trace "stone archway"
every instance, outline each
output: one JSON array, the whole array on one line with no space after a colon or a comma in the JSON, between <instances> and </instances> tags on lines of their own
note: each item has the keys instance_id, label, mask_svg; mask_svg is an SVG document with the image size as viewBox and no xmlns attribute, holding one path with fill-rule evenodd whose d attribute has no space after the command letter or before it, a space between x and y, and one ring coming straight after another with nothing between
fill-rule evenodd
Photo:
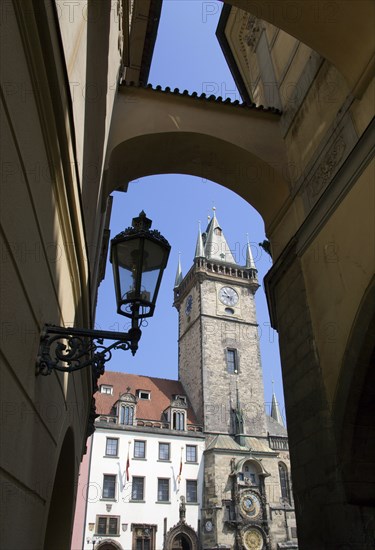
<instances>
[{"instance_id":1,"label":"stone archway","mask_svg":"<svg viewBox=\"0 0 375 550\"><path fill-rule=\"evenodd\" d=\"M101 541L95 546L95 550L123 550L123 548L120 544L115 541L111 539L105 539Z\"/></svg>"},{"instance_id":2,"label":"stone archway","mask_svg":"<svg viewBox=\"0 0 375 550\"><path fill-rule=\"evenodd\" d=\"M363 298L354 323L348 343L335 401L334 415L336 438L340 454L339 463L348 502L365 506L375 506L375 438L370 435L375 433L375 417L373 413L373 405L375 398L375 349L374 345L375 323L374 302L375 304L375 281L373 281Z\"/></svg>"},{"instance_id":3,"label":"stone archway","mask_svg":"<svg viewBox=\"0 0 375 550\"><path fill-rule=\"evenodd\" d=\"M66 433L63 441L57 466L49 509L44 545L44 549L56 548L58 543L59 548L69 548L70 544L73 522L73 515L72 504L74 497L74 466L75 462L74 458L75 454L74 449L74 438L72 430L69 428Z\"/></svg>"},{"instance_id":4,"label":"stone archway","mask_svg":"<svg viewBox=\"0 0 375 550\"><path fill-rule=\"evenodd\" d=\"M166 536L165 545L164 550L198 550L199 547L198 542L198 537L194 529L188 525L184 521L180 521L179 523L169 530Z\"/></svg>"}]
</instances>

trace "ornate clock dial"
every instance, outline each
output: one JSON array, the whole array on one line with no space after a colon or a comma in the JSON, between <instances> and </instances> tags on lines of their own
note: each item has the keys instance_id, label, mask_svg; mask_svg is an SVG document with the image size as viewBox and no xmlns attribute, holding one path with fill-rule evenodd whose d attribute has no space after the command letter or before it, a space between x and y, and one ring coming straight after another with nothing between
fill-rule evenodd
<instances>
[{"instance_id":1,"label":"ornate clock dial","mask_svg":"<svg viewBox=\"0 0 375 550\"><path fill-rule=\"evenodd\" d=\"M208 532L212 531L213 525L211 521L209 520L207 520L205 524L205 530Z\"/></svg>"},{"instance_id":2,"label":"ornate clock dial","mask_svg":"<svg viewBox=\"0 0 375 550\"><path fill-rule=\"evenodd\" d=\"M185 310L185 314L188 315L190 314L192 309L193 301L192 295L189 295L186 301Z\"/></svg>"},{"instance_id":3,"label":"ornate clock dial","mask_svg":"<svg viewBox=\"0 0 375 550\"><path fill-rule=\"evenodd\" d=\"M240 507L242 515L243 515L249 518L255 519L260 515L261 511L261 503L259 497L253 492L247 492L241 496L240 501Z\"/></svg>"},{"instance_id":4,"label":"ornate clock dial","mask_svg":"<svg viewBox=\"0 0 375 550\"><path fill-rule=\"evenodd\" d=\"M236 291L231 287L222 287L219 292L219 298L222 303L228 306L234 306L238 303L239 297Z\"/></svg>"},{"instance_id":5,"label":"ornate clock dial","mask_svg":"<svg viewBox=\"0 0 375 550\"><path fill-rule=\"evenodd\" d=\"M244 531L242 535L245 548L248 550L262 550L264 547L262 534L259 530L254 528L251 528Z\"/></svg>"}]
</instances>

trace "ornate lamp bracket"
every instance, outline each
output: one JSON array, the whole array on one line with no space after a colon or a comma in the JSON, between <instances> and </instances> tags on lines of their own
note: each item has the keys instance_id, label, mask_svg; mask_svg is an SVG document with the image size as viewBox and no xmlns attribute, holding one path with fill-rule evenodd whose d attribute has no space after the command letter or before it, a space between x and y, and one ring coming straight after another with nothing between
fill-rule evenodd
<instances>
[{"instance_id":1,"label":"ornate lamp bracket","mask_svg":"<svg viewBox=\"0 0 375 550\"><path fill-rule=\"evenodd\" d=\"M75 328L67 328L46 324L42 330L39 349L36 362L36 375L46 376L51 374L53 370L70 373L91 366L93 375L96 380L104 371L105 363L110 360L114 349L130 350L135 356L142 331L135 325L126 333ZM114 342L107 346L102 345L104 340L113 340Z\"/></svg>"}]
</instances>

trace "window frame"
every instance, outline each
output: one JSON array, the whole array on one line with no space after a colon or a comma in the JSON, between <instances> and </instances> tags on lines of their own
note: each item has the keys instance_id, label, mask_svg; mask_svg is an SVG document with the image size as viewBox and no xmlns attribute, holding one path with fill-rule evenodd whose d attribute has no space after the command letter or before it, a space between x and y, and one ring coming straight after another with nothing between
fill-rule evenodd
<instances>
[{"instance_id":1,"label":"window frame","mask_svg":"<svg viewBox=\"0 0 375 550\"><path fill-rule=\"evenodd\" d=\"M170 457L171 456L170 451L171 451L170 447L170 443L166 442L159 442L158 455L158 460L161 461L166 462L171 460ZM162 458L161 455L161 446L163 446L167 447L168 451L168 455L167 458Z\"/></svg>"},{"instance_id":2,"label":"window frame","mask_svg":"<svg viewBox=\"0 0 375 550\"><path fill-rule=\"evenodd\" d=\"M118 421L120 425L134 425L135 408L134 405L131 405L127 403L121 403L119 407Z\"/></svg>"},{"instance_id":3,"label":"window frame","mask_svg":"<svg viewBox=\"0 0 375 550\"><path fill-rule=\"evenodd\" d=\"M185 455L185 461L188 463L198 463L198 458L197 445L186 444ZM188 456L188 451L192 451L190 450L194 449L194 454L195 460L190 460Z\"/></svg>"},{"instance_id":4,"label":"window frame","mask_svg":"<svg viewBox=\"0 0 375 550\"><path fill-rule=\"evenodd\" d=\"M164 478L158 478L157 489L157 502L166 503L170 503L170 478L166 478L162 477ZM168 489L167 496L169 498L160 498L161 492L161 482L167 482L167 491Z\"/></svg>"},{"instance_id":5,"label":"window frame","mask_svg":"<svg viewBox=\"0 0 375 550\"><path fill-rule=\"evenodd\" d=\"M185 431L186 421L186 416L185 411L179 410L174 410L172 413L172 429L178 431Z\"/></svg>"},{"instance_id":6,"label":"window frame","mask_svg":"<svg viewBox=\"0 0 375 550\"><path fill-rule=\"evenodd\" d=\"M198 504L198 484L197 479L187 479L186 482L186 502L189 503L194 504ZM195 493L194 496L195 496L195 500L191 500L189 497L189 493L188 488L190 484L191 488L193 483L195 485L193 485Z\"/></svg>"},{"instance_id":7,"label":"window frame","mask_svg":"<svg viewBox=\"0 0 375 550\"><path fill-rule=\"evenodd\" d=\"M131 497L131 502L145 502L144 498L145 494L145 477L141 476L132 476L132 480ZM135 485L135 479L138 482L142 481L141 485L139 484L138 488L141 486L142 488L142 498L134 498L134 488L138 485Z\"/></svg>"},{"instance_id":8,"label":"window frame","mask_svg":"<svg viewBox=\"0 0 375 550\"><path fill-rule=\"evenodd\" d=\"M112 536L119 535L120 533L120 516L98 514L97 516L96 514L95 531L95 535L99 535L97 536L103 535ZM110 532L109 525L110 520L112 520L115 519L117 524L117 528L115 533ZM99 529L99 522L102 517L106 520L106 525L105 532L100 532Z\"/></svg>"},{"instance_id":9,"label":"window frame","mask_svg":"<svg viewBox=\"0 0 375 550\"><path fill-rule=\"evenodd\" d=\"M115 474L103 474L102 498L102 500L116 500L117 488L117 475ZM106 486L110 480L109 478L114 478L112 479L113 485L113 496L105 496L105 491L106 491L110 490L109 489L108 485L106 488Z\"/></svg>"},{"instance_id":10,"label":"window frame","mask_svg":"<svg viewBox=\"0 0 375 550\"><path fill-rule=\"evenodd\" d=\"M236 348L232 348L228 347L226 350L225 356L226 360L226 369L228 374L238 374L239 370L238 350ZM232 359L229 358L230 355L232 355Z\"/></svg>"},{"instance_id":11,"label":"window frame","mask_svg":"<svg viewBox=\"0 0 375 550\"><path fill-rule=\"evenodd\" d=\"M136 439L138 440L134 440L133 451L133 459L139 460L143 460L146 459L146 440L140 440ZM135 453L138 453L140 443L141 444L143 444L143 454L139 455Z\"/></svg>"},{"instance_id":12,"label":"window frame","mask_svg":"<svg viewBox=\"0 0 375 550\"><path fill-rule=\"evenodd\" d=\"M291 502L291 497L289 477L288 470L287 466L282 462L278 462L279 478L281 494L281 497L290 504Z\"/></svg>"},{"instance_id":13,"label":"window frame","mask_svg":"<svg viewBox=\"0 0 375 550\"><path fill-rule=\"evenodd\" d=\"M118 457L119 443L119 438L110 437L106 437L105 454L106 457ZM108 445L109 441L115 441L116 443L116 452L115 454L111 453L108 452Z\"/></svg>"}]
</instances>

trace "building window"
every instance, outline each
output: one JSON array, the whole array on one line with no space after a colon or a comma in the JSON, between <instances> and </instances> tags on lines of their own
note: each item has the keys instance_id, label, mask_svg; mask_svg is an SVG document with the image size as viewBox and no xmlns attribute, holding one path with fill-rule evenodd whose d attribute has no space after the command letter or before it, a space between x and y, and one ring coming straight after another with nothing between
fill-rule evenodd
<instances>
[{"instance_id":1,"label":"building window","mask_svg":"<svg viewBox=\"0 0 375 550\"><path fill-rule=\"evenodd\" d=\"M290 492L288 474L287 468L284 463L279 463L279 474L280 480L281 494L282 498L289 502L290 502Z\"/></svg>"},{"instance_id":2,"label":"building window","mask_svg":"<svg viewBox=\"0 0 375 550\"><path fill-rule=\"evenodd\" d=\"M113 393L113 387L109 385L101 385L100 388L100 392L104 394L107 394L112 395Z\"/></svg>"},{"instance_id":3,"label":"building window","mask_svg":"<svg viewBox=\"0 0 375 550\"><path fill-rule=\"evenodd\" d=\"M133 425L134 421L134 407L130 405L121 405L120 408L119 420L120 424L125 425Z\"/></svg>"},{"instance_id":4,"label":"building window","mask_svg":"<svg viewBox=\"0 0 375 550\"><path fill-rule=\"evenodd\" d=\"M186 500L187 502L196 503L197 501L197 480L186 480Z\"/></svg>"},{"instance_id":5,"label":"building window","mask_svg":"<svg viewBox=\"0 0 375 550\"><path fill-rule=\"evenodd\" d=\"M237 349L227 348L226 353L227 372L231 374L237 374L238 372L238 364Z\"/></svg>"},{"instance_id":6,"label":"building window","mask_svg":"<svg viewBox=\"0 0 375 550\"><path fill-rule=\"evenodd\" d=\"M101 535L119 535L119 516L97 516L96 521L96 534Z\"/></svg>"},{"instance_id":7,"label":"building window","mask_svg":"<svg viewBox=\"0 0 375 550\"><path fill-rule=\"evenodd\" d=\"M134 477L133 475L132 480L132 500L135 501L143 501L144 499L144 478L142 477Z\"/></svg>"},{"instance_id":8,"label":"building window","mask_svg":"<svg viewBox=\"0 0 375 550\"><path fill-rule=\"evenodd\" d=\"M134 443L134 458L145 458L146 454L146 442L141 440L135 440Z\"/></svg>"},{"instance_id":9,"label":"building window","mask_svg":"<svg viewBox=\"0 0 375 550\"><path fill-rule=\"evenodd\" d=\"M186 462L192 462L196 463L197 461L197 446L195 445L186 445Z\"/></svg>"},{"instance_id":10,"label":"building window","mask_svg":"<svg viewBox=\"0 0 375 550\"><path fill-rule=\"evenodd\" d=\"M173 429L182 431L185 430L185 413L181 411L174 411L173 414L173 423L172 425Z\"/></svg>"},{"instance_id":11,"label":"building window","mask_svg":"<svg viewBox=\"0 0 375 550\"><path fill-rule=\"evenodd\" d=\"M166 461L170 460L170 444L168 443L163 443L159 442L159 460L166 460Z\"/></svg>"},{"instance_id":12,"label":"building window","mask_svg":"<svg viewBox=\"0 0 375 550\"><path fill-rule=\"evenodd\" d=\"M142 390L137 390L139 400L149 400L150 398L150 391Z\"/></svg>"},{"instance_id":13,"label":"building window","mask_svg":"<svg viewBox=\"0 0 375 550\"><path fill-rule=\"evenodd\" d=\"M131 524L131 530L133 533L132 550L155 550L156 533L157 527L156 525L138 524Z\"/></svg>"},{"instance_id":14,"label":"building window","mask_svg":"<svg viewBox=\"0 0 375 550\"><path fill-rule=\"evenodd\" d=\"M106 448L105 452L106 456L118 456L118 440L117 438L113 438L107 437L106 440Z\"/></svg>"},{"instance_id":15,"label":"building window","mask_svg":"<svg viewBox=\"0 0 375 550\"><path fill-rule=\"evenodd\" d=\"M116 475L104 475L103 478L103 483L102 498L105 499L115 499L116 493Z\"/></svg>"},{"instance_id":16,"label":"building window","mask_svg":"<svg viewBox=\"0 0 375 550\"><path fill-rule=\"evenodd\" d=\"M158 491L157 498L158 502L169 502L169 481L171 480L164 478L159 478L158 481Z\"/></svg>"}]
</instances>

